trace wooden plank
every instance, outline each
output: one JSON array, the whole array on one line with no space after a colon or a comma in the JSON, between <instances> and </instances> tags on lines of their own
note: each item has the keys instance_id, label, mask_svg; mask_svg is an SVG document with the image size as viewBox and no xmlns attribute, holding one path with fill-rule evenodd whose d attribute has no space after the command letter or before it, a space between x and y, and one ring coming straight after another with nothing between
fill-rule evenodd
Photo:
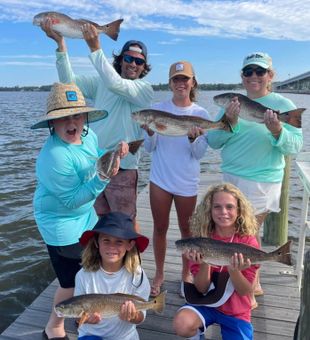
<instances>
[{"instance_id":1,"label":"wooden plank","mask_svg":"<svg viewBox=\"0 0 310 340\"><path fill-rule=\"evenodd\" d=\"M265 294L257 298L259 306L252 313L252 321L254 329L254 336L256 340L287 340L292 339L294 330L300 307L300 297L296 277L288 275L280 275L282 271L292 270L292 268L278 263L270 262L261 265L261 281ZM182 339L174 334L172 327L172 320L178 308L184 304L184 300L179 295L181 272L181 256L175 247L175 240L180 238L175 209L173 206L171 213L167 238L167 252L165 264L165 282L162 289L167 290L166 307L163 315L157 315L151 311L147 311L147 319L137 327L141 340L153 340L161 339L165 340ZM54 280L30 306L0 336L0 340L10 340L15 339L34 340L41 339L41 333L48 319L55 291L58 286L58 281ZM150 238L150 245L142 256L142 264L151 282L155 271L154 256L152 246L153 223L149 203L148 188L146 188L138 195L138 219L141 228L141 232ZM204 173L201 177L201 185L198 202L206 192L208 185L221 182L221 176ZM71 340L76 339L77 335L76 327L73 320L66 320L66 331ZM206 334L206 339L215 340L220 338L219 327L215 325L208 328ZM264 250L269 252L277 247L264 246Z\"/></svg>"}]
</instances>

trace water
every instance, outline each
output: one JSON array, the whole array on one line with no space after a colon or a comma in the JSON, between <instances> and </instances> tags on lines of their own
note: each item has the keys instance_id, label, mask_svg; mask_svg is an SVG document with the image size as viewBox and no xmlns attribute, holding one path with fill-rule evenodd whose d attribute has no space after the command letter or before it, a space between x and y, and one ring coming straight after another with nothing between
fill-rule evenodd
<instances>
[{"instance_id":1,"label":"water","mask_svg":"<svg viewBox=\"0 0 310 340\"><path fill-rule=\"evenodd\" d=\"M39 151L48 134L48 130L29 130L30 125L37 121L38 117L45 114L45 104L48 93L33 92L0 92L0 124L1 128L0 141L0 196L1 200L0 211L1 220L0 231L0 333L18 316L51 281L54 277L45 246L39 234L33 218L32 199L35 186L35 161ZM289 236L295 239L299 237L300 210L302 195L302 187L295 170L295 164L293 160L292 164L289 219ZM220 167L220 161L219 152L209 149L202 162L202 172L217 173ZM141 161L139 185L139 191L148 184L148 173L150 162L149 154L143 153ZM213 96L219 93L218 91L200 92L199 104L207 108L210 113L216 113L219 109L211 103ZM304 140L303 151L309 150L310 134L305 132L310 130L309 112L306 111L303 118ZM298 107L310 107L310 96L293 94L284 94L293 100ZM170 92L155 92L155 100L159 101L169 97Z\"/></svg>"}]
</instances>

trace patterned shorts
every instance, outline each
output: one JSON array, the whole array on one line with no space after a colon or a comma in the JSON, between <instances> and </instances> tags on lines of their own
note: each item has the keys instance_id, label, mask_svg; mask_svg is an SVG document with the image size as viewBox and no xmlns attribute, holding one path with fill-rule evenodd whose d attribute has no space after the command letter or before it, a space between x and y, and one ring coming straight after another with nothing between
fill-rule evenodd
<instances>
[{"instance_id":1,"label":"patterned shorts","mask_svg":"<svg viewBox=\"0 0 310 340\"><path fill-rule=\"evenodd\" d=\"M133 169L127 170L120 169L117 175L112 177L110 182L105 189L97 198L94 205L97 215L101 216L106 213L113 211L117 211L125 213L129 215L134 220L136 216L137 184L138 178L138 171Z\"/></svg>"}]
</instances>

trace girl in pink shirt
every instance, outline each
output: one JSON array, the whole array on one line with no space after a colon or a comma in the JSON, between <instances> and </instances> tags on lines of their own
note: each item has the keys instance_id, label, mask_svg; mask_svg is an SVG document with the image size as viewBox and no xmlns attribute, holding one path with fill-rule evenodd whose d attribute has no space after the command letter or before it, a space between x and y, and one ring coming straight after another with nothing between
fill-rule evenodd
<instances>
[{"instance_id":1,"label":"girl in pink shirt","mask_svg":"<svg viewBox=\"0 0 310 340\"><path fill-rule=\"evenodd\" d=\"M215 323L220 325L223 340L253 339L253 328L251 322L251 302L250 298L255 285L255 277L258 266L252 265L249 259L243 257L242 253L236 254L231 258L230 266L215 267L203 262L203 255L193 250L184 254L191 262L191 271L194 277L194 284L197 290L203 294L207 293L212 280L212 273L217 272L227 272L234 289L227 301L215 308L204 304L194 305L186 304L178 311L174 319L174 329L178 335L191 339L204 339L203 334L208 326ZM192 235L196 237L208 237L226 242L242 243L259 248L255 235L257 230L257 224L252 207L240 190L231 184L225 183L210 188L202 201L197 207L196 211L191 219L190 226Z\"/></svg>"}]
</instances>

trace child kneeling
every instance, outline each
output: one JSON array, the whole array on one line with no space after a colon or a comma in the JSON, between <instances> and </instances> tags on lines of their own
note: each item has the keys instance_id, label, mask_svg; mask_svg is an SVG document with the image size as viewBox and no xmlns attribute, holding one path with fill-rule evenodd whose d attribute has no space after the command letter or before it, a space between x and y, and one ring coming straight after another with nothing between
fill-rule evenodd
<instances>
[{"instance_id":1,"label":"child kneeling","mask_svg":"<svg viewBox=\"0 0 310 340\"><path fill-rule=\"evenodd\" d=\"M209 325L216 323L220 325L223 340L253 339L253 328L251 322L251 295L254 289L256 272L259 266L251 264L250 260L237 253L231 258L230 265L218 267L212 266L203 261L203 255L193 250L185 253L191 264L190 268L194 278L194 285L196 289L202 296L207 293L215 273L219 277L228 276L233 287L225 301L215 307L203 303L187 304L180 308L175 317L173 323L176 334L194 340L204 339L204 333ZM256 237L257 225L252 207L240 190L231 184L226 183L211 187L191 218L190 226L193 237L208 237L225 242L242 243L259 248Z\"/></svg>"}]
</instances>

